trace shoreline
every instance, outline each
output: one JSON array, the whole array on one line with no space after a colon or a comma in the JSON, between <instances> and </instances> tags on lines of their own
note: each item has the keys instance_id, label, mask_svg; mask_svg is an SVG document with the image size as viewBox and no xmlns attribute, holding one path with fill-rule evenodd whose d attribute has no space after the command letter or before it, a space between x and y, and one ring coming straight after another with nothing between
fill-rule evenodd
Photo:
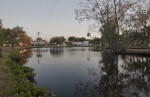
<instances>
[{"instance_id":1,"label":"shoreline","mask_svg":"<svg viewBox=\"0 0 150 97\"><path fill-rule=\"evenodd\" d=\"M136 47L138 48L132 47L130 47L126 49L126 51L122 53L123 52L119 52L116 54L127 55L139 55L146 56L150 56L150 48L140 48ZM100 46L32 46L30 47L26 47L29 48L55 48L68 47L102 47Z\"/></svg>"},{"instance_id":2,"label":"shoreline","mask_svg":"<svg viewBox=\"0 0 150 97\"><path fill-rule=\"evenodd\" d=\"M15 96L23 96L28 95L28 97L31 96L45 96L49 93L50 93L49 97L54 97L54 94L46 89L47 88L40 87L35 85L34 83L30 82L30 78L32 81L32 79L35 75L35 73L33 73L33 69L29 67L23 66L21 65L21 61L18 61L18 58L22 57L19 52L19 49L23 49L26 47L16 47L12 49L11 47L2 47L2 52L3 56L4 57L0 58L0 97L4 97ZM14 51L16 50L17 52Z\"/></svg>"}]
</instances>

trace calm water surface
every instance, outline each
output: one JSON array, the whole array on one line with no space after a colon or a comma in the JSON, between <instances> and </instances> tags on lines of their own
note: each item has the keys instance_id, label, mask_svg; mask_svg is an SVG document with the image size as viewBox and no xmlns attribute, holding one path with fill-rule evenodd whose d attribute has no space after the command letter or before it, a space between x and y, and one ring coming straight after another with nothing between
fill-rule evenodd
<instances>
[{"instance_id":1,"label":"calm water surface","mask_svg":"<svg viewBox=\"0 0 150 97\"><path fill-rule=\"evenodd\" d=\"M38 86L45 87L52 91L56 94L56 97L150 97L150 58L146 57L132 56L116 56L106 52L105 53L95 51L94 52L92 48L80 47L76 47L72 48L35 48L28 51L25 55L24 61L25 65L34 68L37 74L35 77Z\"/></svg>"}]
</instances>

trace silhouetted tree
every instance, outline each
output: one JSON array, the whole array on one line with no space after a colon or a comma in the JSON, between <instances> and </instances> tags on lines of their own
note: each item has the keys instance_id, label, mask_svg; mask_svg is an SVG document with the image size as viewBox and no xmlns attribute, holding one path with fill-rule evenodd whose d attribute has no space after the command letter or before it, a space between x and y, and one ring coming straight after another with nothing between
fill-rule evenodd
<instances>
[{"instance_id":1,"label":"silhouetted tree","mask_svg":"<svg viewBox=\"0 0 150 97\"><path fill-rule=\"evenodd\" d=\"M76 19L79 21L88 20L93 20L97 23L95 23L99 31L103 37L103 41L107 44L108 44L111 49L115 52L118 52L119 50L119 35L122 29L125 25L125 22L126 20L129 16L135 7L137 7L136 5L139 0L87 0L87 2L82 2L80 3L81 9L79 9L75 11L76 15Z\"/></svg>"},{"instance_id":2,"label":"silhouetted tree","mask_svg":"<svg viewBox=\"0 0 150 97\"><path fill-rule=\"evenodd\" d=\"M62 36L57 36L55 37L54 37L50 39L50 43L63 44L61 43L65 42L66 39Z\"/></svg>"},{"instance_id":3,"label":"silhouetted tree","mask_svg":"<svg viewBox=\"0 0 150 97\"><path fill-rule=\"evenodd\" d=\"M74 36L70 36L69 38L68 36L68 41L76 41L76 37Z\"/></svg>"},{"instance_id":4,"label":"silhouetted tree","mask_svg":"<svg viewBox=\"0 0 150 97\"><path fill-rule=\"evenodd\" d=\"M2 20L0 18L0 57L2 57L2 47L1 49L2 41L2 36L3 38L2 34L1 29L2 31Z\"/></svg>"}]
</instances>

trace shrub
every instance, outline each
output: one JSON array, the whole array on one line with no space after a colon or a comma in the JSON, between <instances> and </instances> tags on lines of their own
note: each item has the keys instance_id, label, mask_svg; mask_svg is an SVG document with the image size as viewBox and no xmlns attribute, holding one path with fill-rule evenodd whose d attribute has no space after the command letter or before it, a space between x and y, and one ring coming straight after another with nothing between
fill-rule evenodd
<instances>
[{"instance_id":1,"label":"shrub","mask_svg":"<svg viewBox=\"0 0 150 97\"><path fill-rule=\"evenodd\" d=\"M30 72L31 74L34 70L35 69L25 66L23 66L23 69L25 73Z\"/></svg>"},{"instance_id":2,"label":"shrub","mask_svg":"<svg viewBox=\"0 0 150 97\"><path fill-rule=\"evenodd\" d=\"M13 73L15 77L16 81L15 86L10 92L10 94L14 96L15 97L35 97L46 96L49 91L47 89L36 86L30 83L30 82L27 78L27 77L31 77L35 76L35 74L30 72L25 73L26 70L27 72L27 68L31 70L33 70L33 69L26 67L24 67L11 60L9 60L8 62L7 60L7 65L9 66Z\"/></svg>"},{"instance_id":3,"label":"shrub","mask_svg":"<svg viewBox=\"0 0 150 97\"><path fill-rule=\"evenodd\" d=\"M16 62L20 62L21 57L21 53L20 55L19 50L13 50L13 52L11 52L9 56L11 60Z\"/></svg>"},{"instance_id":4,"label":"shrub","mask_svg":"<svg viewBox=\"0 0 150 97\"><path fill-rule=\"evenodd\" d=\"M19 65L20 61L21 57L21 53L20 55L19 50L14 50L9 56L11 60L7 61L7 64L10 68L15 77L16 83L15 82L15 87L10 91L10 95L16 97L41 97L45 96L50 92L47 89L36 86L34 85L36 84L34 84L29 81L33 80L35 75L37 74L33 73L34 69L26 66L23 66ZM53 97L55 97L55 94L54 96L53 92L48 96ZM19 63L17 63L18 61Z\"/></svg>"},{"instance_id":5,"label":"shrub","mask_svg":"<svg viewBox=\"0 0 150 97\"><path fill-rule=\"evenodd\" d=\"M122 43L119 44L120 50L120 52L124 53L125 51L126 53L126 48L124 44Z\"/></svg>"}]
</instances>

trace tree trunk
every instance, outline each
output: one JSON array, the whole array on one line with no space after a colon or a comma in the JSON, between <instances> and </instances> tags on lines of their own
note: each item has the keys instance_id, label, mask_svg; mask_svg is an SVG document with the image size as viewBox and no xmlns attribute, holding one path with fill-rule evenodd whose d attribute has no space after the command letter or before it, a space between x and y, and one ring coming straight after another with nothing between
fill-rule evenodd
<instances>
[{"instance_id":1,"label":"tree trunk","mask_svg":"<svg viewBox=\"0 0 150 97\"><path fill-rule=\"evenodd\" d=\"M14 49L14 44L11 44L11 48Z\"/></svg>"},{"instance_id":2,"label":"tree trunk","mask_svg":"<svg viewBox=\"0 0 150 97\"><path fill-rule=\"evenodd\" d=\"M2 48L0 46L0 57L2 57Z\"/></svg>"},{"instance_id":3,"label":"tree trunk","mask_svg":"<svg viewBox=\"0 0 150 97\"><path fill-rule=\"evenodd\" d=\"M114 14L115 12L115 17L116 29L116 36L115 47L115 51L113 52L118 52L119 50L119 27L117 15L117 9L116 0L114 0L115 11Z\"/></svg>"}]
</instances>

